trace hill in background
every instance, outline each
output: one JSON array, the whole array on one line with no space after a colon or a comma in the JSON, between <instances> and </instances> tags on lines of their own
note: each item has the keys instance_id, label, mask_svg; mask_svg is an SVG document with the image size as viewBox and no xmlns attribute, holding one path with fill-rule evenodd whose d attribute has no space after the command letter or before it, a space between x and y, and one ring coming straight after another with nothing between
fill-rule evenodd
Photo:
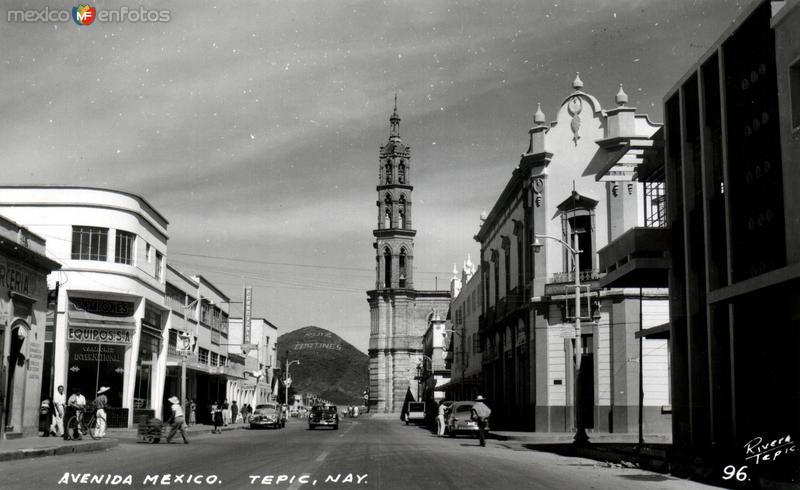
<instances>
[{"instance_id":1,"label":"hill in background","mask_svg":"<svg viewBox=\"0 0 800 490\"><path fill-rule=\"evenodd\" d=\"M277 343L279 366L284 369L288 350L289 361L300 360L300 364L295 364L290 367L290 375L295 393L312 393L335 404L346 405L358 405L362 403L363 392L368 386L368 371L369 357L335 334L325 329L313 326L308 326L279 336Z\"/></svg>"}]
</instances>

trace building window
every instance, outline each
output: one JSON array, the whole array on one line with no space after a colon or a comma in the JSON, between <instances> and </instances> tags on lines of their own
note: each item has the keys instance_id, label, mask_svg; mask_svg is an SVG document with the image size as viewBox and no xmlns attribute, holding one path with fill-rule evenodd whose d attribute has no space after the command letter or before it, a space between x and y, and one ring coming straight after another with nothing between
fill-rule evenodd
<instances>
[{"instance_id":1,"label":"building window","mask_svg":"<svg viewBox=\"0 0 800 490\"><path fill-rule=\"evenodd\" d=\"M227 366L227 360L226 356L220 355L219 361L219 365L224 367Z\"/></svg>"},{"instance_id":2,"label":"building window","mask_svg":"<svg viewBox=\"0 0 800 490\"><path fill-rule=\"evenodd\" d=\"M391 264L392 258L390 249L387 247L384 251L384 270L385 274L384 281L384 288L391 288L392 268Z\"/></svg>"},{"instance_id":3,"label":"building window","mask_svg":"<svg viewBox=\"0 0 800 490\"><path fill-rule=\"evenodd\" d=\"M406 250L402 248L399 258L399 287L402 288L406 287L406 278L407 274L406 261Z\"/></svg>"},{"instance_id":4,"label":"building window","mask_svg":"<svg viewBox=\"0 0 800 490\"><path fill-rule=\"evenodd\" d=\"M399 200L398 221L398 228L403 229L406 227L406 221L405 217L406 213L406 200L404 195L401 195Z\"/></svg>"},{"instance_id":5,"label":"building window","mask_svg":"<svg viewBox=\"0 0 800 490\"><path fill-rule=\"evenodd\" d=\"M208 350L201 347L202 348L199 348L198 358L198 362L202 364L208 364L209 351Z\"/></svg>"},{"instance_id":6,"label":"building window","mask_svg":"<svg viewBox=\"0 0 800 490\"><path fill-rule=\"evenodd\" d=\"M108 229L104 228L77 226L73 226L72 249L71 259L76 260L87 260L106 261L107 253L107 239Z\"/></svg>"},{"instance_id":7,"label":"building window","mask_svg":"<svg viewBox=\"0 0 800 490\"><path fill-rule=\"evenodd\" d=\"M147 263L151 263L152 261L152 248L150 244L149 243L145 243L146 247L145 253Z\"/></svg>"},{"instance_id":8,"label":"building window","mask_svg":"<svg viewBox=\"0 0 800 490\"><path fill-rule=\"evenodd\" d=\"M385 167L385 179L386 184L391 184L393 175L392 174L392 166L391 161L387 160Z\"/></svg>"},{"instance_id":9,"label":"building window","mask_svg":"<svg viewBox=\"0 0 800 490\"><path fill-rule=\"evenodd\" d=\"M645 227L661 228L666 227L666 206L665 183L662 181L649 181L644 183L644 195Z\"/></svg>"},{"instance_id":10,"label":"building window","mask_svg":"<svg viewBox=\"0 0 800 490\"><path fill-rule=\"evenodd\" d=\"M163 257L160 252L156 251L155 258L156 263L155 264L155 278L160 281L161 281L163 274Z\"/></svg>"},{"instance_id":11,"label":"building window","mask_svg":"<svg viewBox=\"0 0 800 490\"><path fill-rule=\"evenodd\" d=\"M133 263L133 254L136 235L125 231L117 230L116 234L115 251L115 262L123 264L132 265Z\"/></svg>"},{"instance_id":12,"label":"building window","mask_svg":"<svg viewBox=\"0 0 800 490\"><path fill-rule=\"evenodd\" d=\"M219 364L219 355L215 352L211 352L210 355L210 365L213 366L218 366Z\"/></svg>"},{"instance_id":13,"label":"building window","mask_svg":"<svg viewBox=\"0 0 800 490\"><path fill-rule=\"evenodd\" d=\"M493 263L494 267L494 304L496 305L499 301L499 291L500 287L499 278L499 266L500 268L499 259L499 255L497 250L492 250L492 254L491 259Z\"/></svg>"},{"instance_id":14,"label":"building window","mask_svg":"<svg viewBox=\"0 0 800 490\"><path fill-rule=\"evenodd\" d=\"M800 59L790 67L790 98L792 106L792 127L795 129L800 129Z\"/></svg>"},{"instance_id":15,"label":"building window","mask_svg":"<svg viewBox=\"0 0 800 490\"><path fill-rule=\"evenodd\" d=\"M398 167L398 182L401 184L405 184L405 179L406 175L405 168L403 161L401 161Z\"/></svg>"}]
</instances>

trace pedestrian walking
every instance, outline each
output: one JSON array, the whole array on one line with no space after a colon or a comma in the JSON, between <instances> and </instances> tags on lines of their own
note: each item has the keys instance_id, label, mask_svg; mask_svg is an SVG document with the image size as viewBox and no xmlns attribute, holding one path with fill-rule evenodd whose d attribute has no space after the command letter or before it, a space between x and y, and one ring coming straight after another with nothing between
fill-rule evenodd
<instances>
[{"instance_id":1,"label":"pedestrian walking","mask_svg":"<svg viewBox=\"0 0 800 490\"><path fill-rule=\"evenodd\" d=\"M242 413L243 421L245 424L249 422L251 408L249 404L245 404L242 408Z\"/></svg>"},{"instance_id":2,"label":"pedestrian walking","mask_svg":"<svg viewBox=\"0 0 800 490\"><path fill-rule=\"evenodd\" d=\"M437 436L440 437L444 436L445 426L445 415L446 407L442 401L440 401L438 409L438 413L436 418L437 428Z\"/></svg>"},{"instance_id":3,"label":"pedestrian walking","mask_svg":"<svg viewBox=\"0 0 800 490\"><path fill-rule=\"evenodd\" d=\"M483 403L485 400L484 396L478 395L475 400L475 402L471 410L471 419L477 423L480 442L480 446L485 447L485 429L487 421L491 413L491 409Z\"/></svg>"},{"instance_id":4,"label":"pedestrian walking","mask_svg":"<svg viewBox=\"0 0 800 490\"><path fill-rule=\"evenodd\" d=\"M111 389L106 386L102 386L97 392L97 396L93 403L95 408L95 414L97 422L97 437L105 437L107 422L107 417L105 409L109 403L105 393Z\"/></svg>"},{"instance_id":5,"label":"pedestrian walking","mask_svg":"<svg viewBox=\"0 0 800 490\"><path fill-rule=\"evenodd\" d=\"M196 424L196 408L197 408L196 404L193 399L191 399L189 405L189 424L192 425L192 426Z\"/></svg>"},{"instance_id":6,"label":"pedestrian walking","mask_svg":"<svg viewBox=\"0 0 800 490\"><path fill-rule=\"evenodd\" d=\"M64 434L64 420L66 408L66 397L64 393L64 385L59 385L53 399L53 408L52 427L51 431L57 436L61 438Z\"/></svg>"},{"instance_id":7,"label":"pedestrian walking","mask_svg":"<svg viewBox=\"0 0 800 490\"><path fill-rule=\"evenodd\" d=\"M171 424L171 428L165 442L170 443L172 438L179 430L185 444L189 443L186 433L186 427L184 411L180 404L180 400L176 396L172 396L168 400L171 404L172 415L169 421Z\"/></svg>"},{"instance_id":8,"label":"pedestrian walking","mask_svg":"<svg viewBox=\"0 0 800 490\"><path fill-rule=\"evenodd\" d=\"M43 399L40 405L39 420L39 430L42 432L41 437L49 437L51 436L53 409L53 403L50 397Z\"/></svg>"},{"instance_id":9,"label":"pedestrian walking","mask_svg":"<svg viewBox=\"0 0 800 490\"><path fill-rule=\"evenodd\" d=\"M237 417L239 414L239 406L238 408L237 403L234 399L234 401L232 401L230 409L231 413L231 417L232 423L236 423L237 421Z\"/></svg>"},{"instance_id":10,"label":"pedestrian walking","mask_svg":"<svg viewBox=\"0 0 800 490\"><path fill-rule=\"evenodd\" d=\"M221 406L217 401L212 404L211 412L213 427L212 433L222 433L220 428L223 424L223 418Z\"/></svg>"},{"instance_id":11,"label":"pedestrian walking","mask_svg":"<svg viewBox=\"0 0 800 490\"><path fill-rule=\"evenodd\" d=\"M228 426L230 422L230 410L229 405L227 399L224 399L222 405L222 411L224 426Z\"/></svg>"}]
</instances>

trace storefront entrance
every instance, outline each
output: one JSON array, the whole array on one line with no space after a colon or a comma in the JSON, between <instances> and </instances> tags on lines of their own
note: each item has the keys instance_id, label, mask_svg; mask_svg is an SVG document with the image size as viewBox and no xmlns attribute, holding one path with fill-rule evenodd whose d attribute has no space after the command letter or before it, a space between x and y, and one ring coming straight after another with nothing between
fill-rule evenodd
<instances>
[{"instance_id":1,"label":"storefront entrance","mask_svg":"<svg viewBox=\"0 0 800 490\"><path fill-rule=\"evenodd\" d=\"M12 324L9 334L8 366L4 381L4 416L5 432L18 432L22 430L25 399L25 383L27 371L26 357L27 349L26 341L29 333L29 326L24 322L20 320ZM3 343L6 339L0 339Z\"/></svg>"},{"instance_id":2,"label":"storefront entrance","mask_svg":"<svg viewBox=\"0 0 800 490\"><path fill-rule=\"evenodd\" d=\"M94 399L95 395L101 386L110 386L110 391L106 393L109 405L113 407L121 407L122 403L125 345L82 343L70 343L68 357L69 361L67 384L70 390L77 388L90 401Z\"/></svg>"}]
</instances>

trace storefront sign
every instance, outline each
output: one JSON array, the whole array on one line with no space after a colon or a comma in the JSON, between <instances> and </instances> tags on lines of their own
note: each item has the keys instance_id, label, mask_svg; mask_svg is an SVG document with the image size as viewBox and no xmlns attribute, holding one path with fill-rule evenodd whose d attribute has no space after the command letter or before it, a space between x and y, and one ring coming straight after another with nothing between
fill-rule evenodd
<instances>
[{"instance_id":1,"label":"storefront sign","mask_svg":"<svg viewBox=\"0 0 800 490\"><path fill-rule=\"evenodd\" d=\"M103 327L84 327L70 326L68 330L68 342L95 343L114 344L131 345L131 337L134 330Z\"/></svg>"},{"instance_id":2,"label":"storefront sign","mask_svg":"<svg viewBox=\"0 0 800 490\"><path fill-rule=\"evenodd\" d=\"M36 279L33 273L27 268L16 262L6 259L0 259L0 287L6 288L11 291L28 296L34 296L36 291Z\"/></svg>"},{"instance_id":3,"label":"storefront sign","mask_svg":"<svg viewBox=\"0 0 800 490\"><path fill-rule=\"evenodd\" d=\"M243 326L244 330L243 335L243 343L247 344L250 343L251 335L252 307L252 287L247 285L244 289L244 303Z\"/></svg>"},{"instance_id":4,"label":"storefront sign","mask_svg":"<svg viewBox=\"0 0 800 490\"><path fill-rule=\"evenodd\" d=\"M81 310L98 315L114 317L129 317L134 315L134 302L108 300L93 298L70 297L70 302L76 307Z\"/></svg>"},{"instance_id":5,"label":"storefront sign","mask_svg":"<svg viewBox=\"0 0 800 490\"><path fill-rule=\"evenodd\" d=\"M108 362L118 364L120 369L122 366L124 352L112 346L88 345L81 345L70 348L70 363L77 363L85 361L102 362ZM117 374L124 372L122 368ZM78 368L75 372L80 371Z\"/></svg>"}]
</instances>

